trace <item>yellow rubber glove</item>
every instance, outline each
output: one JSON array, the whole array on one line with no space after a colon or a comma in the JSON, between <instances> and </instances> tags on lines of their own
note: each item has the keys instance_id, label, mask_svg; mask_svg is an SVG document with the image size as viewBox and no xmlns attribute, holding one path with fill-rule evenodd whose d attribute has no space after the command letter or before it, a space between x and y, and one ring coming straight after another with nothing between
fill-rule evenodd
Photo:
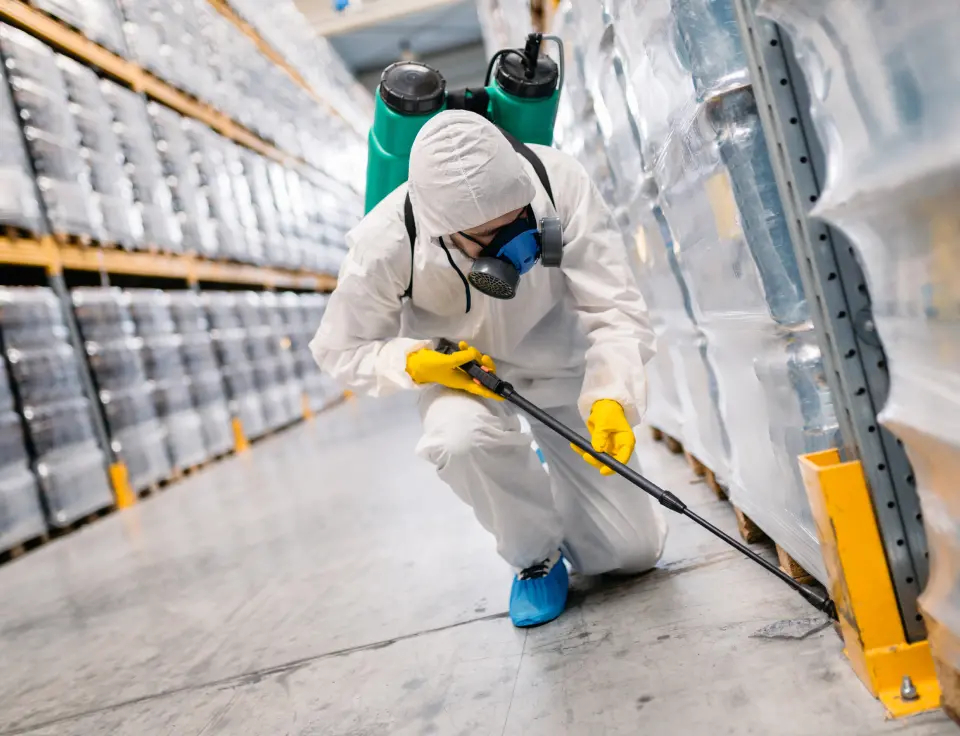
<instances>
[{"instance_id":1,"label":"yellow rubber glove","mask_svg":"<svg viewBox=\"0 0 960 736\"><path fill-rule=\"evenodd\" d=\"M624 464L628 462L635 449L636 439L632 428L627 420L622 406L616 401L606 399L597 401L593 404L587 423L593 448L599 452L605 452ZM587 463L599 469L603 476L613 475L614 471L603 465L598 461L575 446L571 446Z\"/></svg>"},{"instance_id":2,"label":"yellow rubber glove","mask_svg":"<svg viewBox=\"0 0 960 736\"><path fill-rule=\"evenodd\" d=\"M452 389L464 391L483 398L499 400L503 399L487 389L473 379L464 371L460 370L460 366L474 360L490 372L496 372L495 364L490 357L482 354L475 348L470 347L466 342L459 342L459 351L449 355L425 348L414 352L407 356L406 370L414 382L418 384L436 383Z\"/></svg>"}]
</instances>

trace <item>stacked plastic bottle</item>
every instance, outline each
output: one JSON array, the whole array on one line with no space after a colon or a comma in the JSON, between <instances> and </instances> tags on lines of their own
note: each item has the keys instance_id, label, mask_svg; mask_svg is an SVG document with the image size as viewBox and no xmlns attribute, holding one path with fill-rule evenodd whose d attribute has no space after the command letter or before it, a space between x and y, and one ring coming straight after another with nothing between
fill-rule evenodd
<instances>
[{"instance_id":1,"label":"stacked plastic bottle","mask_svg":"<svg viewBox=\"0 0 960 736\"><path fill-rule=\"evenodd\" d=\"M173 205L183 237L184 249L209 258L219 255L216 228L211 218L210 205L203 187L198 162L193 155L191 144L185 128L185 119L176 111L151 101L147 107L167 184L171 191Z\"/></svg>"},{"instance_id":2,"label":"stacked plastic bottle","mask_svg":"<svg viewBox=\"0 0 960 736\"><path fill-rule=\"evenodd\" d=\"M244 435L249 438L259 437L269 429L265 416L265 408L254 373L251 357L247 350L247 331L238 311L238 295L230 292L203 292L200 297L210 327L210 331L232 416L241 422Z\"/></svg>"},{"instance_id":3,"label":"stacked plastic bottle","mask_svg":"<svg viewBox=\"0 0 960 736\"><path fill-rule=\"evenodd\" d=\"M483 33L487 54L491 55L501 48L518 48L523 46L527 34L533 31L530 0L491 0L477 3L477 12Z\"/></svg>"},{"instance_id":4,"label":"stacked plastic bottle","mask_svg":"<svg viewBox=\"0 0 960 736\"><path fill-rule=\"evenodd\" d=\"M306 187L300 174L295 169L287 169L273 162L270 169L271 179L275 179L285 185L287 196L287 203L284 219L288 244L291 248L292 255L291 262L293 267L305 268L310 260L308 253L311 247L308 207L310 203L305 192ZM320 241L314 241L314 248L325 249L326 245Z\"/></svg>"},{"instance_id":5,"label":"stacked plastic bottle","mask_svg":"<svg viewBox=\"0 0 960 736\"><path fill-rule=\"evenodd\" d=\"M104 78L101 82L101 89L111 111L133 186L134 199L144 226L144 240L148 247L165 252L182 252L184 244L180 223L174 212L171 192L165 176L146 110L145 98Z\"/></svg>"},{"instance_id":6,"label":"stacked plastic bottle","mask_svg":"<svg viewBox=\"0 0 960 736\"><path fill-rule=\"evenodd\" d=\"M165 294L180 342L182 363L188 378L188 383L193 403L200 417L205 446L210 456L221 456L234 446L234 438L230 412L207 318L198 294L188 291L172 291Z\"/></svg>"},{"instance_id":7,"label":"stacked plastic bottle","mask_svg":"<svg viewBox=\"0 0 960 736\"><path fill-rule=\"evenodd\" d=\"M269 160L162 105L101 77L92 69L59 54L28 34L0 23L0 42L13 96L8 98L6 85L0 91L0 124L6 134L0 141L0 168L5 186L0 190L0 222L42 233L47 228L35 193L39 192L53 231L134 249L177 253L186 252L258 265L337 271L344 255L344 233L362 217L358 192L338 179L308 167L296 168ZM318 138L310 146L314 152L336 147L340 156L346 143ZM22 147L25 138L37 180L31 181L31 167ZM16 117L22 122L22 135L16 129ZM357 169L356 161L339 168ZM217 20L232 25L216 12Z\"/></svg>"},{"instance_id":8,"label":"stacked plastic bottle","mask_svg":"<svg viewBox=\"0 0 960 736\"><path fill-rule=\"evenodd\" d=\"M226 139L222 149L224 169L230 177L230 183L239 216L243 241L246 246L244 254L245 262L260 264L267 262L267 250L254 202L254 198L250 183L246 175L243 148Z\"/></svg>"},{"instance_id":9,"label":"stacked plastic bottle","mask_svg":"<svg viewBox=\"0 0 960 736\"><path fill-rule=\"evenodd\" d=\"M20 417L16 410L13 392L9 380L5 361L0 355L0 550L7 550L25 541L43 534L46 530L46 523L41 505L36 478L31 469Z\"/></svg>"},{"instance_id":10,"label":"stacked plastic bottle","mask_svg":"<svg viewBox=\"0 0 960 736\"><path fill-rule=\"evenodd\" d=\"M46 288L0 288L0 327L5 355L24 421L34 467L43 497L49 525L56 527L65 526L87 514L110 505L113 499L106 469L108 461L96 438L92 412L97 411L84 392L79 361L83 359L71 346L60 302L51 290Z\"/></svg>"},{"instance_id":11,"label":"stacked plastic bottle","mask_svg":"<svg viewBox=\"0 0 960 736\"><path fill-rule=\"evenodd\" d=\"M667 88L660 84L635 85L635 78L678 79L677 63L667 64L646 52L650 46L637 43L642 27L668 29L669 7L662 3L635 8L625 4L615 24L593 4L562 4L555 20L558 32L579 42L567 44L567 79L559 117L557 138L563 148L584 161L594 178L623 186L607 194L612 206L626 209L625 239L629 250L636 254L635 267L658 340L658 353L648 366L648 420L654 426L683 441L688 451L711 469L722 484L729 485L729 451L716 397L716 381L706 353L706 340L693 312L689 292L679 269L674 248L674 237L664 214L653 167L670 132L670 106L663 103L676 83ZM587 82L588 69L596 80ZM611 158L607 148L618 152ZM612 65L615 58L623 70ZM610 63L599 63L602 56Z\"/></svg>"},{"instance_id":12,"label":"stacked plastic bottle","mask_svg":"<svg viewBox=\"0 0 960 736\"><path fill-rule=\"evenodd\" d=\"M309 343L313 338L319 326L326 308L329 297L323 294L301 294L285 293L281 297L285 315L287 334L290 340L290 347L309 407L313 411L319 411L337 399L342 393L336 383L328 376L322 373L317 365L309 348Z\"/></svg>"},{"instance_id":13,"label":"stacked plastic bottle","mask_svg":"<svg viewBox=\"0 0 960 736\"><path fill-rule=\"evenodd\" d=\"M238 147L239 156L245 177L251 193L251 199L255 213L254 218L257 224L260 238L264 248L265 257L268 262L285 263L290 259L285 240L280 230L280 220L275 197L269 178L267 163L262 156L250 150Z\"/></svg>"},{"instance_id":14,"label":"stacked plastic bottle","mask_svg":"<svg viewBox=\"0 0 960 736\"><path fill-rule=\"evenodd\" d=\"M136 329L129 310L129 299L120 289L80 288L72 291L74 309L83 339L88 360L104 412L113 450L126 466L131 487L138 492L170 476L173 469L167 447L166 429L158 418L153 399L153 386L148 382L143 360L143 340L136 336Z\"/></svg>"},{"instance_id":15,"label":"stacked plastic bottle","mask_svg":"<svg viewBox=\"0 0 960 736\"><path fill-rule=\"evenodd\" d=\"M302 416L302 390L296 378L294 363L289 351L289 341L285 334L283 323L275 295L271 293L245 292L237 295L236 303L240 319L246 333L246 347L254 372L254 380L261 397L267 430L272 430L287 425Z\"/></svg>"},{"instance_id":16,"label":"stacked plastic bottle","mask_svg":"<svg viewBox=\"0 0 960 736\"><path fill-rule=\"evenodd\" d=\"M24 137L32 157L36 181L49 223L54 232L102 239L102 219L93 199L90 181L90 169L82 154L80 136L70 109L68 94L57 61L57 54L37 39L17 29L0 23L0 45L14 99L18 108Z\"/></svg>"},{"instance_id":17,"label":"stacked plastic bottle","mask_svg":"<svg viewBox=\"0 0 960 736\"><path fill-rule=\"evenodd\" d=\"M128 248L140 248L144 241L144 230L140 210L134 207L132 182L123 167L124 157L114 128L112 115L101 90L99 77L91 69L61 55L57 55L57 63L62 73L72 112L83 148L82 153L89 166L94 201L101 214L103 225L102 233L106 240Z\"/></svg>"},{"instance_id":18,"label":"stacked plastic bottle","mask_svg":"<svg viewBox=\"0 0 960 736\"><path fill-rule=\"evenodd\" d=\"M233 177L227 167L226 147L233 144L205 125L189 118L183 118L182 123L190 148L190 156L195 165L199 179L200 195L209 209L209 223L214 241L213 252L220 257L243 262L249 260L247 246L232 183Z\"/></svg>"},{"instance_id":19,"label":"stacked plastic bottle","mask_svg":"<svg viewBox=\"0 0 960 736\"><path fill-rule=\"evenodd\" d=\"M212 456L205 444L201 418L194 406L190 391L190 384L182 357L182 338L177 332L170 308L170 297L164 291L135 289L125 292L137 335L143 345L142 352L145 371L152 393L155 410L166 431L167 447L174 467L180 469L200 464Z\"/></svg>"},{"instance_id":20,"label":"stacked plastic bottle","mask_svg":"<svg viewBox=\"0 0 960 736\"><path fill-rule=\"evenodd\" d=\"M879 418L902 440L916 476L905 479L918 487L929 550L929 580L920 600L935 656L940 662L945 706L957 715L960 709L955 681L960 671L960 464L960 230L957 213L960 189L960 101L955 93L960 79L960 54L957 47L960 20L955 3L944 0L916 4L859 0L842 3L765 0L758 9L788 29L811 91L811 113L826 150L827 180L813 213L841 229L851 239L865 273L873 308L872 318L887 354L891 391Z\"/></svg>"},{"instance_id":21,"label":"stacked plastic bottle","mask_svg":"<svg viewBox=\"0 0 960 736\"><path fill-rule=\"evenodd\" d=\"M13 100L7 80L6 66L0 57L0 224L43 233L46 227L41 211L29 157L25 148L19 121L19 114Z\"/></svg>"},{"instance_id":22,"label":"stacked plastic bottle","mask_svg":"<svg viewBox=\"0 0 960 736\"><path fill-rule=\"evenodd\" d=\"M79 30L88 38L106 48L120 55L126 55L127 49L125 43L121 16L114 0L31 0L32 5L53 16L58 17L70 26Z\"/></svg>"},{"instance_id":23,"label":"stacked plastic bottle","mask_svg":"<svg viewBox=\"0 0 960 736\"><path fill-rule=\"evenodd\" d=\"M325 141L330 113L288 74L261 53L255 42L215 9L207 0L120 0L128 46L132 59L156 76L225 111L235 120L294 155L305 153L304 132L308 141ZM360 149L362 141L358 128L352 132L349 148ZM344 86L343 82L332 85L335 91Z\"/></svg>"},{"instance_id":24,"label":"stacked plastic bottle","mask_svg":"<svg viewBox=\"0 0 960 736\"><path fill-rule=\"evenodd\" d=\"M731 0L651 0L645 3L608 4L608 15L599 1L566 8L572 43L582 51L582 84L589 93L615 191L604 193L635 235L642 286L655 312L661 353L666 351L669 363L656 368L659 380L673 372L680 413L681 440L728 484L731 500L813 575L825 580L823 564L796 457L836 445L837 425L757 111ZM676 416L676 404L667 390L659 416ZM592 154L588 143L580 156Z\"/></svg>"}]
</instances>

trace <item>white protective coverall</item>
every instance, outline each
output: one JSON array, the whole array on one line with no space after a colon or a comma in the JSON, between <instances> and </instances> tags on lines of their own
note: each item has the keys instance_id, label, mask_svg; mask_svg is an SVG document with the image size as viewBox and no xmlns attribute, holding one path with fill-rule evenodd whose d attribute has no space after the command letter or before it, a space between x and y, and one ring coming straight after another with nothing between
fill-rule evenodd
<instances>
[{"instance_id":1,"label":"white protective coverall","mask_svg":"<svg viewBox=\"0 0 960 736\"><path fill-rule=\"evenodd\" d=\"M621 403L631 424L637 425L645 409L645 364L654 354L654 339L621 237L610 213L582 166L568 155L546 146L529 146L545 165L556 203L556 210L533 170L494 125L469 111L446 111L424 125L411 151L409 180L379 203L348 236L349 251L311 349L320 368L354 392L377 396L417 389L424 432L416 452L436 466L440 477L472 508L481 524L496 537L500 555L518 570L540 561L561 547L575 568L586 575L610 571L637 572L653 567L662 552L667 528L659 507L643 492L618 476L603 477L548 428L531 420L532 433L549 463L549 477L539 462L510 405L435 386L416 386L405 370L407 355L440 339L464 340L495 360L498 374L520 392L586 437L585 421L595 400L611 399ZM565 241L561 268L536 266L522 277L514 300L497 300L465 287L471 263L445 236L483 224L530 203L536 217L560 216ZM402 211L408 187L417 225L417 240L412 257L412 298L402 299L411 277L411 249Z\"/></svg>"}]
</instances>

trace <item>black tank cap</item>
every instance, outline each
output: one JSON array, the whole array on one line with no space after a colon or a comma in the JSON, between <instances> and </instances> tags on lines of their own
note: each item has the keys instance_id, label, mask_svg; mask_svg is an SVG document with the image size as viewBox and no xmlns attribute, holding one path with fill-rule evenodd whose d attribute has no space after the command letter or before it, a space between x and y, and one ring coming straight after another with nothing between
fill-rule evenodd
<instances>
[{"instance_id":1,"label":"black tank cap","mask_svg":"<svg viewBox=\"0 0 960 736\"><path fill-rule=\"evenodd\" d=\"M539 56L535 73L532 79L527 79L526 70L520 54L508 54L501 58L496 74L496 80L498 84L504 91L517 97L526 98L548 98L554 93L558 81L559 73L557 64L547 56Z\"/></svg>"},{"instance_id":2,"label":"black tank cap","mask_svg":"<svg viewBox=\"0 0 960 736\"><path fill-rule=\"evenodd\" d=\"M411 61L401 61L392 64L385 68L380 78L380 96L387 106L397 112L408 114L426 114L439 110L444 104L446 82L440 72L423 63Z\"/></svg>"}]
</instances>

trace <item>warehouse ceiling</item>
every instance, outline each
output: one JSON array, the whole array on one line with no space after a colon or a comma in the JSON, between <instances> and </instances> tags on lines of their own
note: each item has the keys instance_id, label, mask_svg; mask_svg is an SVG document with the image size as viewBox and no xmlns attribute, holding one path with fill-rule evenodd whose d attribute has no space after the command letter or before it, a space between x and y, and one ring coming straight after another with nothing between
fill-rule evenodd
<instances>
[{"instance_id":1,"label":"warehouse ceiling","mask_svg":"<svg viewBox=\"0 0 960 736\"><path fill-rule=\"evenodd\" d=\"M376 70L401 58L417 58L428 62L431 56L481 43L481 33L474 0L352 0L344 11L335 11L332 0L295 0L298 6L320 35L325 35L350 68L359 74Z\"/></svg>"}]
</instances>

